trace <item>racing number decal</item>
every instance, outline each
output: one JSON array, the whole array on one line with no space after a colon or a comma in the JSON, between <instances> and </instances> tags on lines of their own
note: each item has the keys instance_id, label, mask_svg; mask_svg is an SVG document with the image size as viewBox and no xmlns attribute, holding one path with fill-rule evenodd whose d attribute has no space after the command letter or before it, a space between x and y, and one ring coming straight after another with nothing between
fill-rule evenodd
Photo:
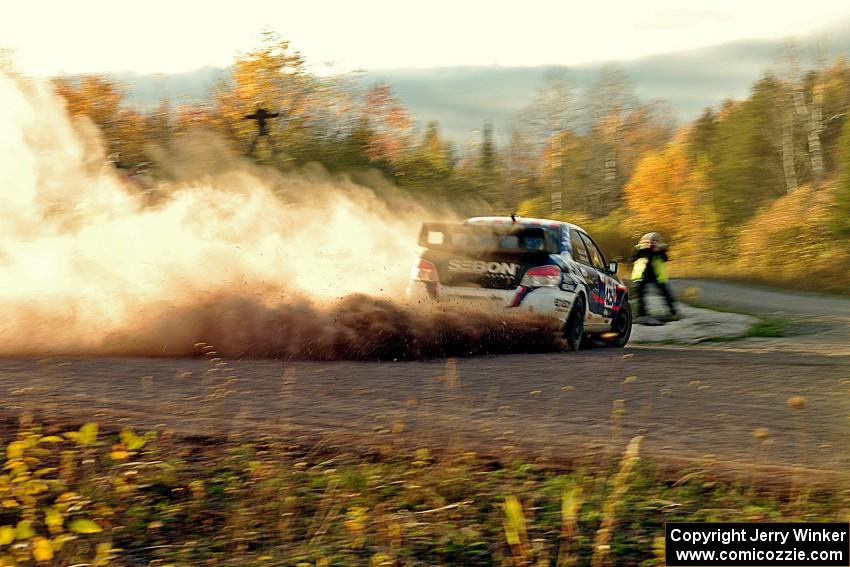
<instances>
[{"instance_id":1,"label":"racing number decal","mask_svg":"<svg viewBox=\"0 0 850 567\"><path fill-rule=\"evenodd\" d=\"M616 298L616 290L611 279L612 278L605 278L605 297L604 303L606 308L611 308L615 304Z\"/></svg>"}]
</instances>

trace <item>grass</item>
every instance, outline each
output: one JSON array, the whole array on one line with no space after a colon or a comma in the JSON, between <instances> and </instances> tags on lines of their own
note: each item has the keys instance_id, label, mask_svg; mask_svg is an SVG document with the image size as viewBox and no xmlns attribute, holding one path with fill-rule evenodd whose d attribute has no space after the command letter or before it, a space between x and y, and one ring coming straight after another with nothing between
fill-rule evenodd
<instances>
[{"instance_id":1,"label":"grass","mask_svg":"<svg viewBox=\"0 0 850 567\"><path fill-rule=\"evenodd\" d=\"M623 454L606 465L561 469L519 461L501 462L468 453L382 447L367 451L297 447L272 437L245 442L220 438L182 440L165 433L101 432L94 423L62 433L25 423L14 437L6 439L4 467L0 480L0 559L3 565L288 565L309 566L352 565L663 565L663 524L668 521L774 521L837 520L845 517L846 492L833 490L809 491L803 500L788 487L763 488L721 480L698 468L671 475L640 457L640 437L632 440Z\"/></svg>"},{"instance_id":2,"label":"grass","mask_svg":"<svg viewBox=\"0 0 850 567\"><path fill-rule=\"evenodd\" d=\"M751 312L742 309L703 303L695 298L689 298L687 293L683 293L680 300L692 307L726 313L732 313L746 315L756 318L757 320L743 337L753 337L774 338L789 336L792 323L790 320L774 316L769 317Z\"/></svg>"},{"instance_id":3,"label":"grass","mask_svg":"<svg viewBox=\"0 0 850 567\"><path fill-rule=\"evenodd\" d=\"M789 322L786 320L773 317L769 318L761 318L751 327L746 336L751 337L773 338L784 337L788 335Z\"/></svg>"}]
</instances>

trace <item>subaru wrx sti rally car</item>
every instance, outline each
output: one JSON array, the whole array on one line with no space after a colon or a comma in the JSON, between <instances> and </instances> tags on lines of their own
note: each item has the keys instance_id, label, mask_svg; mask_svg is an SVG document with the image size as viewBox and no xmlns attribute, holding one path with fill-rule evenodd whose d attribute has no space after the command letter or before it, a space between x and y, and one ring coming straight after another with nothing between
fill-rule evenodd
<instances>
[{"instance_id":1,"label":"subaru wrx sti rally car","mask_svg":"<svg viewBox=\"0 0 850 567\"><path fill-rule=\"evenodd\" d=\"M576 350L587 337L597 338L617 347L625 346L631 334L632 314L626 287L617 276L617 261L606 264L603 254L586 231L570 223L540 219L509 217L475 217L459 223L423 223L418 242L423 249L412 271L408 291L410 300L446 302L490 310L527 310L554 318L561 324L569 349Z\"/></svg>"}]
</instances>

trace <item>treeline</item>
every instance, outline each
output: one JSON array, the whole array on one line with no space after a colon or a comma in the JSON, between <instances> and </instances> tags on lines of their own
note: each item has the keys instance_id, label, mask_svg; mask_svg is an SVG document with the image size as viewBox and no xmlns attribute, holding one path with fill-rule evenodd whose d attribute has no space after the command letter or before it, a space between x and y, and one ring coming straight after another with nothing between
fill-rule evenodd
<instances>
[{"instance_id":1,"label":"treeline","mask_svg":"<svg viewBox=\"0 0 850 567\"><path fill-rule=\"evenodd\" d=\"M591 228L613 256L626 256L637 235L649 229L662 232L672 243L678 270L783 282L808 288L844 290L850 279L850 67L844 59L803 69L793 54L754 84L748 99L724 102L684 127L676 125L673 111L664 102L640 100L632 83L617 66L604 68L593 83L577 89L564 75L550 74L530 105L517 115L503 142L497 145L491 125L483 124L476 141L459 148L442 136L436 122L419 127L387 85L363 86L350 77L322 78L307 72L303 57L277 36L267 33L257 50L237 56L230 81L216 86L206 104L174 105L166 102L146 113L124 105L120 85L95 75L56 82L72 114L89 116L101 129L109 151L123 167L131 168L148 161L175 140L203 129L219 133L238 151L257 161L284 170L317 161L332 171L379 170L398 186L419 197L461 201L473 199L480 213L511 213L568 219ZM259 105L281 116L270 121L270 134L252 149L258 131L254 121L243 119Z\"/></svg>"},{"instance_id":2,"label":"treeline","mask_svg":"<svg viewBox=\"0 0 850 567\"><path fill-rule=\"evenodd\" d=\"M472 153L462 152L441 134L435 122L419 127L387 84L362 85L353 77L319 77L306 71L304 58L276 35L266 34L257 50L237 56L230 81L214 86L205 104L174 104L165 100L156 108L145 112L122 103L122 86L102 75L55 79L58 93L64 98L72 115L89 117L101 130L109 154L121 168L133 171L141 164L155 176L164 172L157 169L156 158L172 142L205 131L214 132L230 142L234 151L263 164L287 170L315 161L332 171L379 170L398 186L425 197L451 198L463 195L485 198L496 188L496 148L491 128L484 129L483 138ZM280 116L268 120L269 135L258 139L256 121L244 119L259 106Z\"/></svg>"}]
</instances>

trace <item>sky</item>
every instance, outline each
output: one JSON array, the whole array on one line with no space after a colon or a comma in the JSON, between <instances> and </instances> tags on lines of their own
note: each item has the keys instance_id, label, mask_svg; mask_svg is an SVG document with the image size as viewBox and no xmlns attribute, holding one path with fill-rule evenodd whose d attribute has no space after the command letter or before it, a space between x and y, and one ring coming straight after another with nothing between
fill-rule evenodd
<instances>
[{"instance_id":1,"label":"sky","mask_svg":"<svg viewBox=\"0 0 850 567\"><path fill-rule=\"evenodd\" d=\"M325 74L359 69L424 68L467 65L534 66L548 64L572 65L611 60L625 60L707 46L742 39L791 37L827 29L832 24L850 18L850 4L845 0L809 0L802 2L751 0L618 0L599 1L363 0L330 2L318 0L242 0L235 2L180 0L147 0L140 2L89 0L3 0L5 17L0 20L0 48L12 49L19 70L34 74L113 72L168 73L187 71L208 65L222 67L231 64L236 53L256 46L263 28L277 32L306 57L313 71Z\"/></svg>"}]
</instances>

